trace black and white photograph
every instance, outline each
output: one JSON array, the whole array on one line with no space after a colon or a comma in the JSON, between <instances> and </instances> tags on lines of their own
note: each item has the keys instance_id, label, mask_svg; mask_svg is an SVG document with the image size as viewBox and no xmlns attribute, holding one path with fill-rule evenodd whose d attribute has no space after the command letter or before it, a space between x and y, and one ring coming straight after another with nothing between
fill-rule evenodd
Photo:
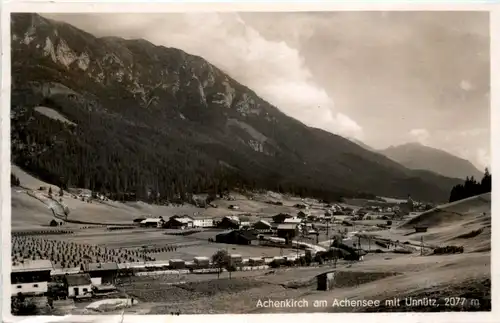
<instances>
[{"instance_id":1,"label":"black and white photograph","mask_svg":"<svg viewBox=\"0 0 500 323\"><path fill-rule=\"evenodd\" d=\"M2 282L10 286L10 309L12 316L247 314L280 313L491 312L491 207L492 173L490 111L490 12L486 11L221 11L192 12L10 12L10 239L10 283L7 272Z\"/></svg>"}]
</instances>

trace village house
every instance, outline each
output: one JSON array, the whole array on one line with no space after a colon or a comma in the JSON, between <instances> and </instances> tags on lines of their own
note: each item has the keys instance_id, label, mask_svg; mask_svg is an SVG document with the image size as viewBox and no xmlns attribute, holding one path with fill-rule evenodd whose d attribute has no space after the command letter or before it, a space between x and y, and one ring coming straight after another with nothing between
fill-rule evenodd
<instances>
[{"instance_id":1,"label":"village house","mask_svg":"<svg viewBox=\"0 0 500 323\"><path fill-rule=\"evenodd\" d=\"M285 239L287 244L290 243L293 238L297 236L299 231L298 228L298 224L288 223L286 224L279 224L277 228L277 236Z\"/></svg>"},{"instance_id":2,"label":"village house","mask_svg":"<svg viewBox=\"0 0 500 323\"><path fill-rule=\"evenodd\" d=\"M69 274L64 277L65 285L68 291L68 297L73 298L87 298L92 297L92 283L91 278L89 274Z\"/></svg>"},{"instance_id":3,"label":"village house","mask_svg":"<svg viewBox=\"0 0 500 323\"><path fill-rule=\"evenodd\" d=\"M272 226L268 221L262 220L260 220L253 224L253 229L260 232L267 232L272 230Z\"/></svg>"},{"instance_id":4,"label":"village house","mask_svg":"<svg viewBox=\"0 0 500 323\"><path fill-rule=\"evenodd\" d=\"M240 223L240 227L250 227L250 216L246 214L242 214L238 216Z\"/></svg>"},{"instance_id":5,"label":"village house","mask_svg":"<svg viewBox=\"0 0 500 323\"><path fill-rule=\"evenodd\" d=\"M83 266L84 272L89 274L92 284L95 285L114 284L118 273L118 265L112 261L108 263L88 263Z\"/></svg>"},{"instance_id":6,"label":"village house","mask_svg":"<svg viewBox=\"0 0 500 323\"><path fill-rule=\"evenodd\" d=\"M308 215L309 214L303 211L299 211L297 214L297 217L301 219L303 219L307 218Z\"/></svg>"},{"instance_id":7,"label":"village house","mask_svg":"<svg viewBox=\"0 0 500 323\"><path fill-rule=\"evenodd\" d=\"M172 216L163 226L163 228L174 229L181 229L183 230L188 228L192 228L194 225L194 221L191 217L187 216Z\"/></svg>"},{"instance_id":8,"label":"village house","mask_svg":"<svg viewBox=\"0 0 500 323\"><path fill-rule=\"evenodd\" d=\"M226 216L217 224L217 228L224 229L239 229L240 227L240 221L238 217L234 216Z\"/></svg>"},{"instance_id":9,"label":"village house","mask_svg":"<svg viewBox=\"0 0 500 323\"><path fill-rule=\"evenodd\" d=\"M193 219L193 227L202 228L206 228L213 227L214 225L214 219L212 218L206 217L202 215L197 215L192 217Z\"/></svg>"},{"instance_id":10,"label":"village house","mask_svg":"<svg viewBox=\"0 0 500 323\"><path fill-rule=\"evenodd\" d=\"M143 220L140 222L140 226L145 227L152 227L161 228L164 224L165 222L162 217L158 218L145 218L147 219Z\"/></svg>"},{"instance_id":11,"label":"village house","mask_svg":"<svg viewBox=\"0 0 500 323\"><path fill-rule=\"evenodd\" d=\"M33 295L31 296L45 295L48 290L48 283L51 279L51 271L54 269L51 260L32 260L26 261L19 265L12 266L11 273L11 295L17 295L20 293L24 295Z\"/></svg>"},{"instance_id":12,"label":"village house","mask_svg":"<svg viewBox=\"0 0 500 323\"><path fill-rule=\"evenodd\" d=\"M297 224L297 225L301 223L302 221L302 219L295 217L293 218L288 218L283 221L283 223L288 223Z\"/></svg>"},{"instance_id":13,"label":"village house","mask_svg":"<svg viewBox=\"0 0 500 323\"><path fill-rule=\"evenodd\" d=\"M284 213L280 213L272 217L273 222L276 223L284 223L285 219L292 218L293 218L293 216L289 214Z\"/></svg>"}]
</instances>

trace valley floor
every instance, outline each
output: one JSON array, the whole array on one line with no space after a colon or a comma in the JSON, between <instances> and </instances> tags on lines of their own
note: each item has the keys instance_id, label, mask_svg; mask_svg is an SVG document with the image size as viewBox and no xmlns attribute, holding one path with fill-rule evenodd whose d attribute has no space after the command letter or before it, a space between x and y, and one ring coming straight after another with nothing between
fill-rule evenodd
<instances>
[{"instance_id":1,"label":"valley floor","mask_svg":"<svg viewBox=\"0 0 500 323\"><path fill-rule=\"evenodd\" d=\"M331 235L346 230L355 235L352 241L360 242L363 249L373 251L379 248L381 253L368 253L361 262L340 261L334 269L332 263L316 267L298 267L238 272L221 274L220 278L215 274L162 275L124 278L118 286L122 296L138 300L137 304L125 309L125 313L148 314L166 314L178 312L185 314L228 313L284 313L315 312L491 310L491 194L485 194L399 221L394 221L391 229L385 230L375 227L385 221L377 220L356 221L351 228L341 224L331 225L328 236L324 225L318 240L320 246L328 247ZM207 242L220 231L211 229L185 236L170 235L166 230L137 228L109 231L102 226L79 223L66 223L60 228L73 231L69 234L45 234L32 237L41 243L92 245L96 248L123 249L139 249L143 246L176 246L170 251L147 254L159 260L178 258L190 260L195 256L210 256L221 248L248 257L287 255L295 253L293 249L222 244ZM265 203L269 196L265 195L253 200L237 194L235 201L217 201L219 207L205 210L188 206L178 207L154 206L143 203L96 202L88 203L74 198L66 191L60 202L70 207L69 219L107 224L132 224L132 219L148 214L166 217L198 212L218 218L229 214L250 213L264 219L281 212L298 213L293 205L301 199L278 196L284 205L278 206ZM51 230L48 224L54 217L50 207L52 202L39 188L47 185L14 168L24 187L12 188L12 231ZM406 306L404 299L411 296L416 298L431 297L444 302L446 297L458 297L460 305L444 304L437 306ZM332 270L336 272L334 287L328 291L317 291L316 275ZM333 300L380 300L380 306L332 306ZM305 307L274 307L257 305L266 300L281 301L293 299L309 305ZM430 255L431 249L450 245L464 246L465 253L448 255ZM76 314L95 314L85 309L88 303L76 303L76 308L62 312ZM319 203L311 201L311 212L325 212ZM374 241L390 241L397 246L387 248L376 245ZM425 225L429 229L424 233L415 233L415 225ZM397 306L385 300L400 299L401 305ZM410 250L409 254L394 253L399 248ZM228 210L230 203L241 207L236 211ZM118 314L122 310L105 312L109 314ZM22 252L23 246L21 241L18 252ZM316 244L313 238L307 243Z\"/></svg>"}]
</instances>

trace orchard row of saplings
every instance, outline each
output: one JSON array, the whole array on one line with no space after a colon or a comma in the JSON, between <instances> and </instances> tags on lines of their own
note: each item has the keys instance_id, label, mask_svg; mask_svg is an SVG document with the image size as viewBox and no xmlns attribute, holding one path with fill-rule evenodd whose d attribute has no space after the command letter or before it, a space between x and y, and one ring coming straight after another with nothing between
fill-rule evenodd
<instances>
[{"instance_id":1,"label":"orchard row of saplings","mask_svg":"<svg viewBox=\"0 0 500 323\"><path fill-rule=\"evenodd\" d=\"M12 232L12 236L15 237L30 236L49 235L70 234L74 233L74 231L70 230L64 230L58 229L60 230L55 229L57 230L44 230L26 231L22 231Z\"/></svg>"},{"instance_id":2,"label":"orchard row of saplings","mask_svg":"<svg viewBox=\"0 0 500 323\"><path fill-rule=\"evenodd\" d=\"M52 261L55 266L59 266L63 268L74 268L85 263L108 262L124 263L148 261L156 261L154 257L147 256L141 249L114 249L93 245L81 244L72 242L53 240L38 237L26 236L12 236L12 261L14 265L22 264L26 260L47 259ZM165 247L164 250L175 250L175 247Z\"/></svg>"}]
</instances>

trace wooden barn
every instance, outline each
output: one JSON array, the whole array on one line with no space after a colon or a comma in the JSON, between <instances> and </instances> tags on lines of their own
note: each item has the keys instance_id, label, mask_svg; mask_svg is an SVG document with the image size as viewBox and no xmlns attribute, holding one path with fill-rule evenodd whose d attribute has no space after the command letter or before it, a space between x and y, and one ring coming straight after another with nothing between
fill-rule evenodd
<instances>
[{"instance_id":1,"label":"wooden barn","mask_svg":"<svg viewBox=\"0 0 500 323\"><path fill-rule=\"evenodd\" d=\"M248 230L234 230L229 232L223 233L216 235L216 242L221 243L233 244L244 245L259 245L259 239L257 234L252 231Z\"/></svg>"},{"instance_id":2,"label":"wooden barn","mask_svg":"<svg viewBox=\"0 0 500 323\"><path fill-rule=\"evenodd\" d=\"M224 229L239 229L240 226L240 222L238 217L234 216L226 216L217 224L217 228Z\"/></svg>"}]
</instances>

